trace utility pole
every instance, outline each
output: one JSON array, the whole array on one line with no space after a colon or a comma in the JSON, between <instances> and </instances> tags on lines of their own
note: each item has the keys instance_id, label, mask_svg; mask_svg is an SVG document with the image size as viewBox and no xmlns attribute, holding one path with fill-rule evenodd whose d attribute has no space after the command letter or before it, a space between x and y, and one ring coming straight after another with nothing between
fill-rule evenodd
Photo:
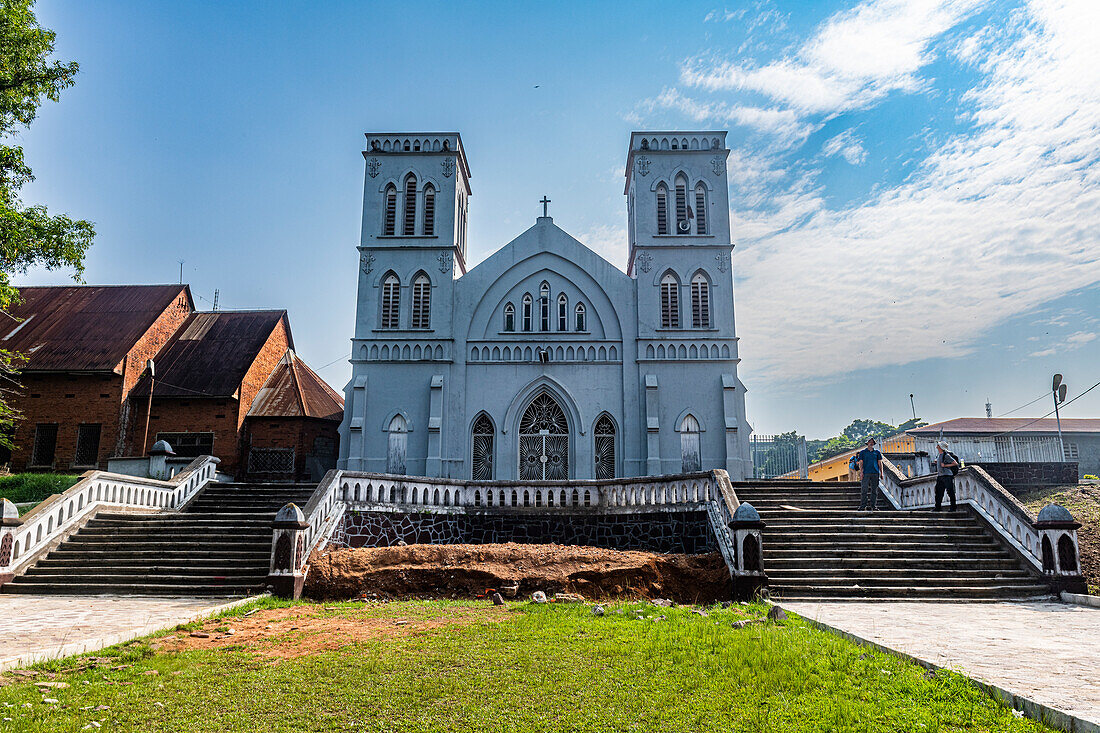
<instances>
[{"instance_id":1,"label":"utility pole","mask_svg":"<svg viewBox=\"0 0 1100 733\"><path fill-rule=\"evenodd\" d=\"M910 396L912 415L914 422L917 418L917 415L915 409L914 394L912 393L908 396Z\"/></svg>"},{"instance_id":2,"label":"utility pole","mask_svg":"<svg viewBox=\"0 0 1100 733\"><path fill-rule=\"evenodd\" d=\"M991 402L988 397L986 404L985 402L986 416L988 418L993 418L992 411L992 407Z\"/></svg>"},{"instance_id":3,"label":"utility pole","mask_svg":"<svg viewBox=\"0 0 1100 733\"><path fill-rule=\"evenodd\" d=\"M183 285L182 284L183 276L183 267L185 260L178 260L180 267L179 284Z\"/></svg>"},{"instance_id":4,"label":"utility pole","mask_svg":"<svg viewBox=\"0 0 1100 733\"><path fill-rule=\"evenodd\" d=\"M219 290L215 288L212 309L216 313L218 310Z\"/></svg>"},{"instance_id":5,"label":"utility pole","mask_svg":"<svg viewBox=\"0 0 1100 733\"><path fill-rule=\"evenodd\" d=\"M143 438L142 455L146 455L147 451L149 426L150 426L151 407L153 397L153 393L155 373L155 366L153 360L149 359L146 366L150 379L145 430Z\"/></svg>"},{"instance_id":6,"label":"utility pole","mask_svg":"<svg viewBox=\"0 0 1100 733\"><path fill-rule=\"evenodd\" d=\"M1065 460L1065 446L1060 421L1059 404L1065 401L1067 395L1068 387L1063 381L1062 374L1056 373L1053 377L1052 388L1059 441L1062 454L1060 458L1061 462Z\"/></svg>"}]
</instances>

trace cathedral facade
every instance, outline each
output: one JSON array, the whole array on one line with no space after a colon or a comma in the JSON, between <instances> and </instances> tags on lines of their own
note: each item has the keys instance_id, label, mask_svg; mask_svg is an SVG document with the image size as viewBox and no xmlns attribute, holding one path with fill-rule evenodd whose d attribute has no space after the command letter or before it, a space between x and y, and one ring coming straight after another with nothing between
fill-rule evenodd
<instances>
[{"instance_id":1,"label":"cathedral facade","mask_svg":"<svg viewBox=\"0 0 1100 733\"><path fill-rule=\"evenodd\" d=\"M752 475L743 386L738 379L725 140L725 132L636 132L631 135L625 170L629 248L626 274L555 225L545 210L532 227L467 271L466 221L471 190L469 165L458 133L368 133L356 320L338 466L352 470L479 480L567 480L667 474L722 468L735 480Z\"/></svg>"}]
</instances>

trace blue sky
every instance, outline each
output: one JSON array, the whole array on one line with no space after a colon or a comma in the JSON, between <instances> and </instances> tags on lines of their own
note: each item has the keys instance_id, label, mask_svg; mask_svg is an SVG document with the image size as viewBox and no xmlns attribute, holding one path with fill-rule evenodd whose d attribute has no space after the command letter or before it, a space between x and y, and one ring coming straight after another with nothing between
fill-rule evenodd
<instances>
[{"instance_id":1,"label":"blue sky","mask_svg":"<svg viewBox=\"0 0 1100 733\"><path fill-rule=\"evenodd\" d=\"M39 18L58 33L57 56L82 64L78 82L18 137L38 178L23 198L97 223L85 280L90 283L175 283L180 261L200 307L209 307L216 287L225 308L286 307L299 353L338 389L343 387L352 324L362 185L362 133L369 130L459 130L473 172L469 232L471 259L478 262L531 225L547 193L556 223L623 268L626 251L622 169L630 129L728 129L738 322L750 420L760 433L796 429L813 437L835 434L855 416L900 422L908 417L910 392L925 420L983 414L987 398L998 416L1043 394L1053 371L1064 372L1072 395L1100 380L1100 57L1092 34L1100 24L1100 3L954 0L838 2L629 3L424 3L96 2L39 0ZM1100 415L1100 387L1066 409L1069 416ZM68 274L32 272L23 283L65 282ZM1041 415L1049 408L1041 401L1013 415Z\"/></svg>"}]
</instances>

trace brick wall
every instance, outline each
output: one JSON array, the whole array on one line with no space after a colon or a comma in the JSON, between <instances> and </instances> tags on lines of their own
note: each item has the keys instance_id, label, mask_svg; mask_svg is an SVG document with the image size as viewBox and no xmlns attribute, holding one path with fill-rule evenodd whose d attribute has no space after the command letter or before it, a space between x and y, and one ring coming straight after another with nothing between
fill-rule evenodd
<instances>
[{"instance_id":1,"label":"brick wall","mask_svg":"<svg viewBox=\"0 0 1100 733\"><path fill-rule=\"evenodd\" d=\"M106 469L106 458L112 454L117 440L120 417L120 403L122 392L122 377L113 374L95 375L37 374L31 373L20 376L23 388L9 395L9 403L23 414L13 435L16 448L11 457L12 471L28 470L32 454L37 423L58 423L57 439L53 469L62 472L81 472L90 467L74 467L74 463L78 426L82 423L99 423L101 428L97 467Z\"/></svg>"},{"instance_id":2,"label":"brick wall","mask_svg":"<svg viewBox=\"0 0 1100 733\"><path fill-rule=\"evenodd\" d=\"M243 378L239 393L240 399L240 411L238 417L238 427L242 426L245 418L256 396L288 349L290 336L286 318L284 316L272 331L257 357Z\"/></svg>"},{"instance_id":3,"label":"brick wall","mask_svg":"<svg viewBox=\"0 0 1100 733\"><path fill-rule=\"evenodd\" d=\"M245 474L248 464L248 451L252 448L293 448L295 452L295 462L293 478L297 480L317 480L316 472L335 468L338 451L338 422L327 420L304 418L263 418L249 417L245 424L242 439L241 471L250 479L258 480L286 477L269 474ZM325 456L325 448L329 447L330 454Z\"/></svg>"},{"instance_id":4,"label":"brick wall","mask_svg":"<svg viewBox=\"0 0 1100 733\"><path fill-rule=\"evenodd\" d=\"M239 437L236 418L239 406L237 400L230 398L154 398L151 415L147 446L142 447L141 443L145 428L146 400L141 398L131 400L129 428L130 437L127 443L126 455L143 456L155 440L157 433L181 433L214 432L213 453L222 461L218 470L233 475L238 464L239 446Z\"/></svg>"}]
</instances>

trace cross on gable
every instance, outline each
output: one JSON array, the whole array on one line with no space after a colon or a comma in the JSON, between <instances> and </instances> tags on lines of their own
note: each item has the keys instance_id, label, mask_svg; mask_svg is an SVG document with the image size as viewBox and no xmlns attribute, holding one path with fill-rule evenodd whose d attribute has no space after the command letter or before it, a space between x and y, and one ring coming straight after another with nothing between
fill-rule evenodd
<instances>
[{"instance_id":1,"label":"cross on gable","mask_svg":"<svg viewBox=\"0 0 1100 733\"><path fill-rule=\"evenodd\" d=\"M543 206L544 211L543 212L543 217L548 217L548 205L551 201L545 194L543 198L540 202Z\"/></svg>"}]
</instances>

